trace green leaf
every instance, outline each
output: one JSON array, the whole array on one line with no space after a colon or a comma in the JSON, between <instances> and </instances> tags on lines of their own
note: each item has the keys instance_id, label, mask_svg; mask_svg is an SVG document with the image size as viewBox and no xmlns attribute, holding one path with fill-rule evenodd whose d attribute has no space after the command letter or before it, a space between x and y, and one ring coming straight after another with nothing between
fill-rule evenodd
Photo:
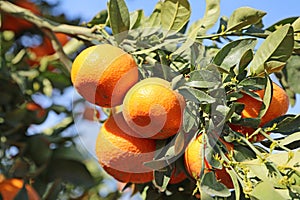
<instances>
[{"instance_id":1,"label":"green leaf","mask_svg":"<svg viewBox=\"0 0 300 200\"><path fill-rule=\"evenodd\" d=\"M68 182L73 183L73 184L87 187L91 187L95 182L94 179L91 174L88 170L86 166L82 163L78 161L74 160L60 159L53 159L49 164L47 170L48 171L47 175L48 181L52 181L58 178Z\"/></svg>"},{"instance_id":2,"label":"green leaf","mask_svg":"<svg viewBox=\"0 0 300 200\"><path fill-rule=\"evenodd\" d=\"M174 52L170 55L170 57L174 57L175 55L179 55L183 52L187 50L189 48L194 44L195 44L195 40L198 34L202 34L202 35L215 24L220 14L220 5L219 0L206 0L206 10L203 18L193 23L189 29L188 30L188 37L186 41Z\"/></svg>"},{"instance_id":3,"label":"green leaf","mask_svg":"<svg viewBox=\"0 0 300 200\"><path fill-rule=\"evenodd\" d=\"M286 116L282 119L283 118L279 118L280 120L277 125L275 130L272 130L275 132L287 135L300 131L300 115L296 115L298 116Z\"/></svg>"},{"instance_id":4,"label":"green leaf","mask_svg":"<svg viewBox=\"0 0 300 200\"><path fill-rule=\"evenodd\" d=\"M286 72L286 79L288 83L288 84L292 89L295 92L299 94L300 92L300 86L299 82L300 72L300 64L299 66L300 60L300 56L298 55L293 55L295 56L291 56L289 60L288 60L285 68Z\"/></svg>"},{"instance_id":5,"label":"green leaf","mask_svg":"<svg viewBox=\"0 0 300 200\"><path fill-rule=\"evenodd\" d=\"M218 182L214 173L215 172L209 172L204 174L201 180L201 190L206 191L204 192L210 195L215 195L221 197L229 197L231 194L229 190L227 189L225 185L220 182Z\"/></svg>"},{"instance_id":6,"label":"green leaf","mask_svg":"<svg viewBox=\"0 0 300 200\"><path fill-rule=\"evenodd\" d=\"M135 29L139 27L140 27L140 26L142 23L145 17L144 15L144 11L142 10L137 10L135 11L130 13L130 29Z\"/></svg>"},{"instance_id":7,"label":"green leaf","mask_svg":"<svg viewBox=\"0 0 300 200\"><path fill-rule=\"evenodd\" d=\"M206 9L203 18L196 21L192 24L188 30L188 36L192 36L192 38L194 38L193 36L199 35L203 35L207 32L206 31L213 27L216 22L217 22L220 15L220 0L206 0Z\"/></svg>"},{"instance_id":8,"label":"green leaf","mask_svg":"<svg viewBox=\"0 0 300 200\"><path fill-rule=\"evenodd\" d=\"M248 147L240 145L236 145L234 146L233 155L237 162L243 162L241 161L251 160L256 158L256 154Z\"/></svg>"},{"instance_id":9,"label":"green leaf","mask_svg":"<svg viewBox=\"0 0 300 200\"><path fill-rule=\"evenodd\" d=\"M205 103L214 103L215 101L215 99L206 93L200 90L192 88L184 87L182 87L178 89L179 93L181 94L187 99L196 103L200 103L198 104Z\"/></svg>"},{"instance_id":10,"label":"green leaf","mask_svg":"<svg viewBox=\"0 0 300 200\"><path fill-rule=\"evenodd\" d=\"M297 45L298 50L299 49L300 33L300 17L296 17L298 18L292 23L293 30L294 28L295 35L295 46ZM298 42L297 44L296 42L297 40Z\"/></svg>"},{"instance_id":11,"label":"green leaf","mask_svg":"<svg viewBox=\"0 0 300 200\"><path fill-rule=\"evenodd\" d=\"M165 158L161 158L161 159L150 161L144 163L142 163L146 166L151 168L155 170L159 170L167 166L168 166L168 162L166 161L169 160Z\"/></svg>"},{"instance_id":12,"label":"green leaf","mask_svg":"<svg viewBox=\"0 0 300 200\"><path fill-rule=\"evenodd\" d=\"M238 65L239 68L238 69L238 72L239 70L238 74L242 74L243 72L251 61L252 61L253 57L253 49L247 49L249 50L245 51L243 55L242 55Z\"/></svg>"},{"instance_id":13,"label":"green leaf","mask_svg":"<svg viewBox=\"0 0 300 200\"><path fill-rule=\"evenodd\" d=\"M41 76L48 79L54 87L62 90L67 87L71 85L71 81L69 77L67 77L63 74L62 73L60 74L54 72L46 71L44 72L43 72L39 75Z\"/></svg>"},{"instance_id":14,"label":"green leaf","mask_svg":"<svg viewBox=\"0 0 300 200\"><path fill-rule=\"evenodd\" d=\"M227 44L218 52L213 60L213 63L219 66L224 70L229 72L230 68L231 68L236 65L239 64L241 58L246 52L250 50L254 50L255 44L256 46L257 41L256 39L248 38L244 39L236 40Z\"/></svg>"},{"instance_id":15,"label":"green leaf","mask_svg":"<svg viewBox=\"0 0 300 200\"><path fill-rule=\"evenodd\" d=\"M218 72L209 70L205 70L201 69L202 70L198 70L192 71L189 75L190 77L188 81L191 82L200 81L204 82L208 82L207 85L210 82L215 84L215 86L219 85L221 82L220 74Z\"/></svg>"},{"instance_id":16,"label":"green leaf","mask_svg":"<svg viewBox=\"0 0 300 200\"><path fill-rule=\"evenodd\" d=\"M153 29L155 33L155 27L160 27L161 25L161 11L162 3L160 0L156 5L154 10L150 16L150 17L146 19L144 24L143 27L147 29L147 32L143 32L142 36L146 36L152 34L150 33L154 33L150 31Z\"/></svg>"},{"instance_id":17,"label":"green leaf","mask_svg":"<svg viewBox=\"0 0 300 200\"><path fill-rule=\"evenodd\" d=\"M283 139L278 141L281 145L287 145L289 144L300 140L300 132L296 132L288 136Z\"/></svg>"},{"instance_id":18,"label":"green leaf","mask_svg":"<svg viewBox=\"0 0 300 200\"><path fill-rule=\"evenodd\" d=\"M273 93L273 86L272 81L270 77L266 76L267 83L264 91L263 104L263 105L259 113L259 118L262 118L266 113L268 109L272 99Z\"/></svg>"},{"instance_id":19,"label":"green leaf","mask_svg":"<svg viewBox=\"0 0 300 200\"><path fill-rule=\"evenodd\" d=\"M266 82L267 79L263 77L251 77L247 78L241 81L238 85L239 86L241 86L243 90L260 90L265 88Z\"/></svg>"},{"instance_id":20,"label":"green leaf","mask_svg":"<svg viewBox=\"0 0 300 200\"><path fill-rule=\"evenodd\" d=\"M110 28L111 26L112 31L115 36L118 43L121 43L124 38L125 38L130 27L130 17L128 9L124 0L110 0L108 3L108 11L110 23Z\"/></svg>"},{"instance_id":21,"label":"green leaf","mask_svg":"<svg viewBox=\"0 0 300 200\"><path fill-rule=\"evenodd\" d=\"M294 23L298 18L299 20L299 17L290 17L288 18L282 19L279 21L273 24L267 28L265 29L268 31L272 32L277 31L275 30L279 28L277 27L280 27L286 24L290 24Z\"/></svg>"},{"instance_id":22,"label":"green leaf","mask_svg":"<svg viewBox=\"0 0 300 200\"><path fill-rule=\"evenodd\" d=\"M194 102L187 102L187 104L184 110L183 117L183 128L184 132L189 133L193 128L197 128L198 126L197 106L198 107Z\"/></svg>"},{"instance_id":23,"label":"green leaf","mask_svg":"<svg viewBox=\"0 0 300 200\"><path fill-rule=\"evenodd\" d=\"M226 168L226 171L230 176L232 180L234 186L235 198L236 196L235 200L240 200L240 196L241 192L237 177L237 176L234 172L233 170L228 170L230 169Z\"/></svg>"},{"instance_id":24,"label":"green leaf","mask_svg":"<svg viewBox=\"0 0 300 200\"><path fill-rule=\"evenodd\" d=\"M265 73L265 63L269 60L276 60L282 62L286 61L291 55L293 48L294 41L293 38L293 30L291 26L289 25L284 25L284 26L275 31L276 32L271 33L261 45L257 51L250 65L250 69L252 76L261 75Z\"/></svg>"},{"instance_id":25,"label":"green leaf","mask_svg":"<svg viewBox=\"0 0 300 200\"><path fill-rule=\"evenodd\" d=\"M27 152L29 155L37 165L42 165L46 163L50 158L52 154L52 150L50 148L50 144L51 142L49 137L41 134L37 134L39 135L35 135L31 136L28 140L28 143Z\"/></svg>"},{"instance_id":26,"label":"green leaf","mask_svg":"<svg viewBox=\"0 0 300 200\"><path fill-rule=\"evenodd\" d=\"M108 16L108 12L107 10L103 10L101 11L95 16L93 18L87 25L91 27L95 25L105 24L107 20Z\"/></svg>"},{"instance_id":27,"label":"green leaf","mask_svg":"<svg viewBox=\"0 0 300 200\"><path fill-rule=\"evenodd\" d=\"M72 146L68 147L61 147L54 150L53 151L53 156L51 156L55 159L64 159L78 161L84 161L84 157L75 146Z\"/></svg>"},{"instance_id":28,"label":"green leaf","mask_svg":"<svg viewBox=\"0 0 300 200\"><path fill-rule=\"evenodd\" d=\"M189 20L191 13L191 9L188 0L165 0L162 5L161 14L161 19L162 27L165 31L170 32L177 32L183 28Z\"/></svg>"},{"instance_id":29,"label":"green leaf","mask_svg":"<svg viewBox=\"0 0 300 200\"><path fill-rule=\"evenodd\" d=\"M239 30L248 26L249 25L255 24L259 22L266 13L266 12L249 7L240 7L233 12L228 21L227 27L228 27L226 31Z\"/></svg>"},{"instance_id":30,"label":"green leaf","mask_svg":"<svg viewBox=\"0 0 300 200\"><path fill-rule=\"evenodd\" d=\"M284 200L289 199L288 190L280 190L276 189L268 182L261 181L263 182L258 183L251 193L249 194L250 196L260 200L261 199L269 199Z\"/></svg>"},{"instance_id":31,"label":"green leaf","mask_svg":"<svg viewBox=\"0 0 300 200\"><path fill-rule=\"evenodd\" d=\"M29 200L28 194L25 186L26 185L24 181L24 183L22 187L20 191L19 189L19 191L14 198L14 200Z\"/></svg>"}]
</instances>

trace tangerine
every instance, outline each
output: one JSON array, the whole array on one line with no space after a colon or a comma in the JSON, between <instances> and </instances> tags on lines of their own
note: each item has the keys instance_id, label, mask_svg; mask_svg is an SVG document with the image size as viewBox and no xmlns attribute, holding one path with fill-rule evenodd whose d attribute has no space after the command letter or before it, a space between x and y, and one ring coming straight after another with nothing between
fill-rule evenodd
<instances>
[{"instance_id":1,"label":"tangerine","mask_svg":"<svg viewBox=\"0 0 300 200\"><path fill-rule=\"evenodd\" d=\"M75 59L72 66L71 75L71 79L74 86L80 95L88 101L97 105L104 107L113 107L121 104L126 93L138 80L138 68L132 56L119 48L108 44L99 44L101 45L92 46L82 51Z\"/></svg>"},{"instance_id":2,"label":"tangerine","mask_svg":"<svg viewBox=\"0 0 300 200\"><path fill-rule=\"evenodd\" d=\"M279 86L275 83L274 82L272 83L273 87L273 94L272 99L266 112L264 116L262 116L261 121L259 125L260 128L270 121L285 114L288 110L289 106L289 99L287 93ZM237 102L244 104L244 108L242 112L241 113L241 117L244 118L258 118L259 116L260 111L263 104L262 101L260 101L252 97L247 94L243 94L243 97L238 99ZM255 130L254 128L250 127L242 126L240 125L230 124L230 126L233 130L241 133L245 135L246 134L251 135ZM250 140L253 141L260 141L264 139L265 138L263 135L259 134L254 137ZM263 88L262 90L253 91L262 99L263 99L265 91Z\"/></svg>"},{"instance_id":3,"label":"tangerine","mask_svg":"<svg viewBox=\"0 0 300 200\"><path fill-rule=\"evenodd\" d=\"M183 118L183 111L185 107L185 101L183 96L177 92L171 89L170 83L168 81L158 78L148 78L141 81L132 87L125 96L123 106L123 114L126 121L136 134L137 133L136 137L145 137L153 139L164 139L174 135L180 130Z\"/></svg>"},{"instance_id":4,"label":"tangerine","mask_svg":"<svg viewBox=\"0 0 300 200\"><path fill-rule=\"evenodd\" d=\"M10 179L3 180L0 184L0 193L2 197L1 199L6 200L10 200L14 199L21 189L23 188L24 182L22 179L16 178L8 178ZM25 184L25 186L29 200L39 200L40 198L38 194L34 189L34 188L29 185L30 184Z\"/></svg>"},{"instance_id":5,"label":"tangerine","mask_svg":"<svg viewBox=\"0 0 300 200\"><path fill-rule=\"evenodd\" d=\"M202 133L195 138L195 139L190 142L185 152L184 156L184 160L186 169L190 176L196 179L198 179L200 175L202 167L202 157L203 159L202 150L203 146L202 139ZM215 173L216 178L227 187L231 189L232 188L234 187L230 176L226 171L224 167L221 169L213 169L206 159L204 159L204 164L206 169L204 170L205 172L214 171ZM231 144L222 141L223 145L224 144L228 150L232 150L233 148Z\"/></svg>"},{"instance_id":6,"label":"tangerine","mask_svg":"<svg viewBox=\"0 0 300 200\"><path fill-rule=\"evenodd\" d=\"M136 138L126 133L132 131L128 126L124 120L122 113L121 112L116 114L109 117L102 126L97 139L96 144L96 154L99 162L105 171L112 176L117 180L121 182L142 183L150 182L153 178L153 170L143 165L143 163L149 161L153 160L156 147L155 140L148 139L144 138Z\"/></svg>"}]
</instances>

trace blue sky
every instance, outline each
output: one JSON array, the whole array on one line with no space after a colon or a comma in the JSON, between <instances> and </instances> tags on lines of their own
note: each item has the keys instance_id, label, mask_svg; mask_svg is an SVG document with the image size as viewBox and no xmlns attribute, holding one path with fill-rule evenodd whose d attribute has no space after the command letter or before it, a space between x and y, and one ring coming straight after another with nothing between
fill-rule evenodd
<instances>
[{"instance_id":1,"label":"blue sky","mask_svg":"<svg viewBox=\"0 0 300 200\"><path fill-rule=\"evenodd\" d=\"M263 19L265 27L267 27L280 20L284 18L295 16L300 16L299 4L299 0L234 0L220 0L221 4L221 16L228 16L237 8L244 6L249 6L267 12L267 15ZM64 12L67 16L71 18L80 17L84 21L89 21L95 15L100 11L106 8L107 2L106 0L65 0L61 1L57 0L48 0L51 2L60 2L59 11ZM154 7L158 0L128 0L126 1L129 11L133 11L137 9L143 9L146 15L150 15ZM205 9L205 0L190 0L191 8L192 8L191 21L192 22L202 17L204 13ZM292 108L290 108L289 113L295 114L300 113L300 95L298 95L298 101L297 105ZM213 27L211 31L216 31L216 27Z\"/></svg>"}]
</instances>

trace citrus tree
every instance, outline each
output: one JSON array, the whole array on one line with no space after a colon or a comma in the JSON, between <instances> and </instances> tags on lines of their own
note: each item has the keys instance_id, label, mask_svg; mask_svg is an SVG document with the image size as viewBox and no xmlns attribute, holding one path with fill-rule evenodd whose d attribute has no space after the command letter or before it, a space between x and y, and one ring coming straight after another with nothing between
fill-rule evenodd
<instances>
[{"instance_id":1,"label":"citrus tree","mask_svg":"<svg viewBox=\"0 0 300 200\"><path fill-rule=\"evenodd\" d=\"M300 36L300 17L292 17L280 20L269 27L263 26L264 11L249 7L239 7L229 17L220 16L220 0L207 0L205 13L202 18L190 24L191 7L188 0L166 0L158 2L150 16L145 16L143 9L129 12L125 0L111 0L107 2L107 9L99 12L90 22L79 24L79 20L69 20L63 15L54 15L56 6L43 1L12 0L0 1L1 21L1 68L0 81L1 87L0 110L1 133L0 191L2 199L117 199L123 195L123 191L130 190L132 195L138 193L142 199L300 199L300 188L299 115L287 113L289 107L296 105L296 94L300 94L300 88L297 80L300 75ZM78 139L77 126L85 126L85 137L89 137L89 121L98 124L97 138L83 148ZM119 183L118 189L107 189L112 178ZM73 88L78 94L71 97L66 94ZM217 26L217 31L210 31Z\"/></svg>"}]
</instances>

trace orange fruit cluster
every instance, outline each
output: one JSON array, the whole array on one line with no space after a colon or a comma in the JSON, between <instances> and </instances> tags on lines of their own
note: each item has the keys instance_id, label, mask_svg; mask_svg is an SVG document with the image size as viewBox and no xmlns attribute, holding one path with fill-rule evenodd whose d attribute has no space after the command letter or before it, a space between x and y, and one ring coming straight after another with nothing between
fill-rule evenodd
<instances>
[{"instance_id":1,"label":"orange fruit cluster","mask_svg":"<svg viewBox=\"0 0 300 200\"><path fill-rule=\"evenodd\" d=\"M278 117L282 116L287 113L289 106L289 99L287 93L279 86L275 83L273 83L273 92L272 99L268 108L265 114L261 117L261 121L259 127L263 126L267 123ZM244 104L244 108L241 114L242 118L258 118L262 106L262 102L246 94L243 94L243 97L238 99L237 102ZM251 136L255 130L254 128L239 125L231 124L230 123L230 127L235 131L242 133L242 134ZM256 142L266 139L262 134L258 134L250 140ZM264 89L260 90L254 91L261 99L263 99L265 91Z\"/></svg>"},{"instance_id":2,"label":"orange fruit cluster","mask_svg":"<svg viewBox=\"0 0 300 200\"><path fill-rule=\"evenodd\" d=\"M185 100L179 93L171 89L170 83L160 78L147 78L139 81L138 67L133 57L121 49L117 47L107 44L102 44L89 47L81 52L74 60L71 72L71 79L74 86L78 93L89 102L102 107L111 108L122 105L121 112L113 112L103 124L98 135L96 143L96 154L99 162L105 171L117 180L121 182L144 183L153 180L153 169L143 164L154 159L156 148L156 140L169 138L177 133L180 129L182 124L183 112L185 105ZM186 179L185 173L179 170L174 169L169 183L174 184Z\"/></svg>"},{"instance_id":3,"label":"orange fruit cluster","mask_svg":"<svg viewBox=\"0 0 300 200\"><path fill-rule=\"evenodd\" d=\"M21 190L23 188L24 182L22 179L16 178L10 178L3 180L0 184L0 193L3 200L10 200L14 199ZM38 194L34 189L33 187L28 184L25 184L25 188L27 193L28 199L29 200L39 200L41 199Z\"/></svg>"}]
</instances>

